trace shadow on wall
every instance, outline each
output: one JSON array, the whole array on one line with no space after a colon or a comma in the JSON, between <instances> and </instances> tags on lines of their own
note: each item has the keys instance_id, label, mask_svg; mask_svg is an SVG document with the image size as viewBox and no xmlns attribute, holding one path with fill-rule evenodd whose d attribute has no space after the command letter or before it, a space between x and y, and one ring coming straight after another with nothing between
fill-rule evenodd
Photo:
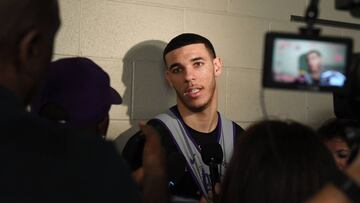
<instances>
[{"instance_id":1,"label":"shadow on wall","mask_svg":"<svg viewBox=\"0 0 360 203\"><path fill-rule=\"evenodd\" d=\"M166 42L155 40L149 40L140 43L132 47L126 54L123 60L123 70L122 81L125 86L125 91L123 97L124 98L123 105L127 106L127 114L130 119L131 128L130 128L119 135L114 141L119 151L121 151L130 137L136 133L139 130L138 125L138 121L145 121L160 113L161 113L176 103L176 98L175 93L172 89L166 82L164 78L165 70L165 66L162 57L163 50L166 46Z\"/></svg>"}]
</instances>

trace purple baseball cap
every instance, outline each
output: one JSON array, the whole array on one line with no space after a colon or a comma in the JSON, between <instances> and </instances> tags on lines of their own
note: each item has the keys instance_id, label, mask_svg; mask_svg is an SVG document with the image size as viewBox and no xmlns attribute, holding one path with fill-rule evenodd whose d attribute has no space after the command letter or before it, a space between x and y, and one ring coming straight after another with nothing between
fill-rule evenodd
<instances>
[{"instance_id":1,"label":"purple baseball cap","mask_svg":"<svg viewBox=\"0 0 360 203\"><path fill-rule=\"evenodd\" d=\"M51 103L61 107L67 114L66 124L75 127L86 127L97 123L101 121L107 116L112 104L122 104L122 99L118 92L110 86L110 79L108 74L100 67L88 58L77 57L75 58L64 58L51 63L48 72L46 81L40 93L35 99L32 105L32 111L36 113L40 113L41 109L46 105Z\"/></svg>"}]
</instances>

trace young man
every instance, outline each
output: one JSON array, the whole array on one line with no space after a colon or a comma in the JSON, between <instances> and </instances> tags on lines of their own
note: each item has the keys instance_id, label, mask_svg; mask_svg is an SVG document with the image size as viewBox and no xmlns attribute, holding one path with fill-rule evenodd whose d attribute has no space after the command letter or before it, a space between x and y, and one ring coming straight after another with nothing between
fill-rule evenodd
<instances>
[{"instance_id":1,"label":"young man","mask_svg":"<svg viewBox=\"0 0 360 203\"><path fill-rule=\"evenodd\" d=\"M1 0L0 5L0 121L1 142L0 147L0 161L2 165L0 172L0 202L141 202L141 196L129 174L129 170L118 155L112 144L94 136L81 135L72 131L56 127L50 123L29 113L25 110L38 86L44 77L51 58L54 38L60 24L57 0ZM144 164L145 177L144 198L145 202L166 202L166 193L159 193L166 189L161 156L158 139L153 130L147 126L141 126L145 132L147 141L144 152ZM155 183L160 187L155 191L150 183Z\"/></svg>"},{"instance_id":2,"label":"young man","mask_svg":"<svg viewBox=\"0 0 360 203\"><path fill-rule=\"evenodd\" d=\"M232 152L234 141L241 133L243 129L235 123L227 119L217 111L218 99L218 89L216 80L220 75L222 71L222 60L216 56L213 46L209 40L202 36L196 34L186 33L178 36L171 40L164 50L163 56L166 66L166 79L176 92L177 96L177 105L170 108L168 112L159 115L147 122L156 128L161 136L163 148L165 149L168 160L168 169L170 188L173 195L196 199L200 199L201 196L208 197L211 187L210 173L207 165L204 164L201 157L201 148L209 143L217 142L221 145L223 153L223 159L220 169L220 176L224 175L226 165L230 160ZM134 169L138 167L141 159L136 158L133 154L142 154L135 149L140 142L138 136L134 136L125 147L123 153ZM183 168L182 173L176 172L179 168Z\"/></svg>"},{"instance_id":3,"label":"young man","mask_svg":"<svg viewBox=\"0 0 360 203\"><path fill-rule=\"evenodd\" d=\"M336 70L328 69L324 66L323 62L323 58L320 52L316 50L312 50L306 53L306 60L309 72L304 75L305 77L305 82L308 84L314 85L329 86L341 86L343 85L345 81L345 77L343 74Z\"/></svg>"}]
</instances>

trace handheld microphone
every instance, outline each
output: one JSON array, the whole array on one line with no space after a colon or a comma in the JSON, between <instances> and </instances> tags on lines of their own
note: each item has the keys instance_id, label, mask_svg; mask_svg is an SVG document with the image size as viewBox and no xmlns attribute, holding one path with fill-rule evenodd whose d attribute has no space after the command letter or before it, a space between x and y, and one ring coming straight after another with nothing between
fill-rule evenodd
<instances>
[{"instance_id":1,"label":"handheld microphone","mask_svg":"<svg viewBox=\"0 0 360 203\"><path fill-rule=\"evenodd\" d=\"M220 176L219 172L218 165L222 163L223 157L223 152L221 147L220 144L214 141L215 142L209 142L206 144L201 146L201 156L204 163L209 166L211 183L212 185L212 191L214 199L215 200L216 200L215 185L220 182Z\"/></svg>"}]
</instances>

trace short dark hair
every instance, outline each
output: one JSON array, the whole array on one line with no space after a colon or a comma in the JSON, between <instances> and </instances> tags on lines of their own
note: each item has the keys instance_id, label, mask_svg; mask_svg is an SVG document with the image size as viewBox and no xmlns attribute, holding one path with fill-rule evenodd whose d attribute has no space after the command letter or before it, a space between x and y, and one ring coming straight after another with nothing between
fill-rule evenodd
<instances>
[{"instance_id":1,"label":"short dark hair","mask_svg":"<svg viewBox=\"0 0 360 203\"><path fill-rule=\"evenodd\" d=\"M318 138L313 130L301 124L294 122L272 121L262 121L250 127L240 138L236 144L233 156L227 170L222 186L221 203L261 203L265 202L270 203L301 203L319 190L337 171L335 163L330 153Z\"/></svg>"},{"instance_id":2,"label":"short dark hair","mask_svg":"<svg viewBox=\"0 0 360 203\"><path fill-rule=\"evenodd\" d=\"M187 45L196 44L204 44L204 45L208 51L210 53L211 57L216 58L216 55L215 50L211 42L206 38L200 35L192 33L185 33L181 34L172 39L167 45L164 50L163 55L164 62L166 62L165 59L166 54L176 49L183 47Z\"/></svg>"},{"instance_id":3,"label":"short dark hair","mask_svg":"<svg viewBox=\"0 0 360 203\"><path fill-rule=\"evenodd\" d=\"M346 134L346 129L349 128L359 128L360 126L360 122L355 120L343 119L335 118L331 118L323 123L318 129L317 131L320 138L323 142L329 141L330 140L334 138L340 138L350 146L349 140L347 139Z\"/></svg>"}]
</instances>

